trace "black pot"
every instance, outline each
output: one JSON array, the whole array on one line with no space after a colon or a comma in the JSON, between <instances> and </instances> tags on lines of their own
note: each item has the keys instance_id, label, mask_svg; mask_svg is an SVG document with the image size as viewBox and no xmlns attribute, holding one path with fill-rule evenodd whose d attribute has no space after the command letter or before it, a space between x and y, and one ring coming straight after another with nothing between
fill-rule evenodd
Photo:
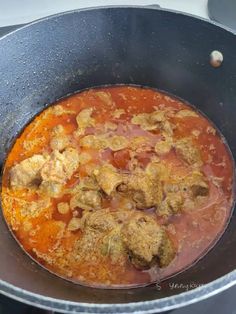
<instances>
[{"instance_id":1,"label":"black pot","mask_svg":"<svg viewBox=\"0 0 236 314\"><path fill-rule=\"evenodd\" d=\"M109 84L125 83L138 84L157 88L176 95L192 103L206 114L216 125L226 138L234 156L236 155L236 127L234 111L236 104L236 35L216 24L184 14L158 9L135 7L109 7L68 12L37 21L0 39L0 157L3 162L11 141L25 124L46 105L65 95L87 87ZM233 285L236 281L236 217L234 214L228 228L218 243L206 256L188 270L156 286L126 290L102 290L84 287L66 281L48 272L32 261L22 250L10 234L2 216L0 220L0 292L13 298L37 306L65 312L108 313L127 313L132 312L153 313L175 308L207 298ZM214 50L219 50L225 59L220 67L214 69L209 62L209 55Z\"/></svg>"}]
</instances>

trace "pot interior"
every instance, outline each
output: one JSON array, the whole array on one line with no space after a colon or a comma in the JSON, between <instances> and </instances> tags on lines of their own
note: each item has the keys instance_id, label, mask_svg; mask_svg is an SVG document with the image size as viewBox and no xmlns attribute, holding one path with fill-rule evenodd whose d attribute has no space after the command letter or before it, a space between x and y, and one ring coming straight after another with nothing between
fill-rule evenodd
<instances>
[{"instance_id":1,"label":"pot interior","mask_svg":"<svg viewBox=\"0 0 236 314\"><path fill-rule=\"evenodd\" d=\"M0 145L0 160L2 164L12 140L28 121L48 104L68 94L85 88L109 84L135 84L157 88L178 96L196 106L212 120L225 136L234 157L236 156L236 126L233 112L236 101L236 37L231 33L217 26L202 20L180 14L159 10L135 8L103 8L66 13L42 20L17 31L0 40L0 75L1 79L0 90L0 128L1 132ZM0 279L24 290L57 299L91 303L126 303L158 299L175 295L200 285L208 283L234 270L236 266L236 254L234 249L236 245L236 217L234 213L226 231L214 248L202 259L188 270L165 281L157 287L153 285L148 287L128 290L101 290L84 287L68 282L49 273L31 260L22 250L10 234L2 216L0 220ZM209 55L214 50L219 50L225 59L219 68L212 67L209 62Z\"/></svg>"}]
</instances>

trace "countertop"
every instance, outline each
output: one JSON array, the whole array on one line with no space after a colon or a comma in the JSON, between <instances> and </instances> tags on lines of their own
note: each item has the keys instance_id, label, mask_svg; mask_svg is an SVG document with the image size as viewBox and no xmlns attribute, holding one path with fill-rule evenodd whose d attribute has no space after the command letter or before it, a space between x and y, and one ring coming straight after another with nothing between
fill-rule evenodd
<instances>
[{"instance_id":1,"label":"countertop","mask_svg":"<svg viewBox=\"0 0 236 314\"><path fill-rule=\"evenodd\" d=\"M143 5L158 4L164 8L169 8L193 14L207 18L207 0L133 0L129 1L125 0L38 0L0 0L0 27L11 25L22 24L32 21L39 18L60 12L80 8L111 5Z\"/></svg>"}]
</instances>

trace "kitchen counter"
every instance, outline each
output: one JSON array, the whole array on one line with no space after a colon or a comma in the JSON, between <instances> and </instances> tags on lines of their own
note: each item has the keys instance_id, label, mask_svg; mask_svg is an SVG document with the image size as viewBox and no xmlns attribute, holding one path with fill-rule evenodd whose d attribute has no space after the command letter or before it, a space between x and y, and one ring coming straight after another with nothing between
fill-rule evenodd
<instances>
[{"instance_id":1,"label":"kitchen counter","mask_svg":"<svg viewBox=\"0 0 236 314\"><path fill-rule=\"evenodd\" d=\"M158 4L162 7L186 12L207 18L207 0L132 0L130 1L124 0L55 0L51 1L47 0L42 0L38 1L34 0L0 0L0 27L4 26L28 23L36 19L60 12L81 8L98 6L113 5L126 5L130 4L135 5L143 5Z\"/></svg>"}]
</instances>

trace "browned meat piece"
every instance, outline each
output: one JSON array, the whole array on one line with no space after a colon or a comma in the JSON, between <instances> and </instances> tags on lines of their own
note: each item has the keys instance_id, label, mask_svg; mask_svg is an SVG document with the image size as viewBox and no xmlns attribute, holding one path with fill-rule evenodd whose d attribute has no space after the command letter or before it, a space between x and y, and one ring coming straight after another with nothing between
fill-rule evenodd
<instances>
[{"instance_id":1,"label":"browned meat piece","mask_svg":"<svg viewBox=\"0 0 236 314\"><path fill-rule=\"evenodd\" d=\"M148 142L148 138L143 136L136 136L132 138L129 144L130 149L134 151L137 151L145 147Z\"/></svg>"},{"instance_id":2,"label":"browned meat piece","mask_svg":"<svg viewBox=\"0 0 236 314\"><path fill-rule=\"evenodd\" d=\"M113 103L112 97L110 93L109 92L99 91L98 91L94 94L97 96L108 106L112 107Z\"/></svg>"},{"instance_id":3,"label":"browned meat piece","mask_svg":"<svg viewBox=\"0 0 236 314\"><path fill-rule=\"evenodd\" d=\"M189 165L198 164L200 165L202 162L200 153L198 149L193 143L191 140L192 139L185 138L176 142L175 147L177 154L179 154L183 160L189 164Z\"/></svg>"},{"instance_id":4,"label":"browned meat piece","mask_svg":"<svg viewBox=\"0 0 236 314\"><path fill-rule=\"evenodd\" d=\"M153 207L157 205L161 202L162 196L162 189L161 184L158 177L154 177L140 170L128 176L125 176L122 184L118 187L118 191L132 198L136 205L136 207L140 209Z\"/></svg>"},{"instance_id":5,"label":"browned meat piece","mask_svg":"<svg viewBox=\"0 0 236 314\"><path fill-rule=\"evenodd\" d=\"M146 174L152 178L156 180L158 179L162 181L166 181L169 177L170 175L170 168L169 168L164 164L160 162L150 162L147 166L145 170Z\"/></svg>"},{"instance_id":6,"label":"browned meat piece","mask_svg":"<svg viewBox=\"0 0 236 314\"><path fill-rule=\"evenodd\" d=\"M157 142L155 146L155 151L158 155L162 155L167 153L171 150L173 143L173 141L171 137L166 136L165 138Z\"/></svg>"},{"instance_id":7,"label":"browned meat piece","mask_svg":"<svg viewBox=\"0 0 236 314\"><path fill-rule=\"evenodd\" d=\"M191 194L193 198L196 198L198 196L207 196L209 192L209 187L202 173L197 171L193 171L190 175L183 179L181 185L183 190L188 190Z\"/></svg>"},{"instance_id":8,"label":"browned meat piece","mask_svg":"<svg viewBox=\"0 0 236 314\"><path fill-rule=\"evenodd\" d=\"M92 177L88 176L88 177L83 178L76 186L71 189L67 189L68 193L75 194L81 191L99 191L100 189L99 185L98 185L96 180L95 177L91 176Z\"/></svg>"},{"instance_id":9,"label":"browned meat piece","mask_svg":"<svg viewBox=\"0 0 236 314\"><path fill-rule=\"evenodd\" d=\"M52 150L55 150L62 151L67 147L70 145L70 137L66 135L62 134L63 135L59 135L52 137L52 138L50 142L50 146Z\"/></svg>"},{"instance_id":10,"label":"browned meat piece","mask_svg":"<svg viewBox=\"0 0 236 314\"><path fill-rule=\"evenodd\" d=\"M135 215L123 226L122 231L122 239L130 257L131 261L135 267L143 269L144 268L150 268L152 265L157 264L161 267L167 266L171 262L175 255L175 250L164 229L151 217L147 215L140 213L135 213Z\"/></svg>"},{"instance_id":11,"label":"browned meat piece","mask_svg":"<svg viewBox=\"0 0 236 314\"><path fill-rule=\"evenodd\" d=\"M113 229L117 226L117 224L114 217L110 212L108 209L101 209L101 210L90 212L85 212L81 220L82 222L82 227L85 231L89 229L95 231L100 232L109 231Z\"/></svg>"},{"instance_id":12,"label":"browned meat piece","mask_svg":"<svg viewBox=\"0 0 236 314\"><path fill-rule=\"evenodd\" d=\"M67 148L61 153L58 151L54 151L51 156L50 160L44 164L41 170L41 176L44 182L45 181L64 184L68 179L70 179L74 172L75 172L79 165L79 155L77 150L73 148Z\"/></svg>"},{"instance_id":13,"label":"browned meat piece","mask_svg":"<svg viewBox=\"0 0 236 314\"><path fill-rule=\"evenodd\" d=\"M171 136L173 135L173 131L175 127L175 126L168 121L167 120L163 122L160 125L160 129L165 132L162 133L168 134L166 135Z\"/></svg>"},{"instance_id":14,"label":"browned meat piece","mask_svg":"<svg viewBox=\"0 0 236 314\"><path fill-rule=\"evenodd\" d=\"M103 149L104 149L108 147L108 143L107 136L104 136L103 134L101 135L87 135L82 138L81 139L79 143L81 144L79 145L86 148Z\"/></svg>"},{"instance_id":15,"label":"browned meat piece","mask_svg":"<svg viewBox=\"0 0 236 314\"><path fill-rule=\"evenodd\" d=\"M39 155L35 155L22 161L18 164L13 167L10 171L10 183L12 187L25 187L30 185L39 184L41 179L40 172L43 166L47 161L49 157L47 156Z\"/></svg>"},{"instance_id":16,"label":"browned meat piece","mask_svg":"<svg viewBox=\"0 0 236 314\"><path fill-rule=\"evenodd\" d=\"M180 191L181 190L180 183L181 182L173 182L175 183L166 182L168 183L164 183L163 189L164 189L165 194L171 193L175 193Z\"/></svg>"},{"instance_id":17,"label":"browned meat piece","mask_svg":"<svg viewBox=\"0 0 236 314\"><path fill-rule=\"evenodd\" d=\"M57 105L52 107L51 106L51 110L54 115L59 116L66 114L75 114L75 111L65 108L64 107L60 105Z\"/></svg>"},{"instance_id":18,"label":"browned meat piece","mask_svg":"<svg viewBox=\"0 0 236 314\"><path fill-rule=\"evenodd\" d=\"M121 174L118 173L116 168L109 164L106 164L97 169L94 170L94 175L100 187L107 195L111 195L112 192L116 190L117 186L121 184L123 182L123 178Z\"/></svg>"},{"instance_id":19,"label":"browned meat piece","mask_svg":"<svg viewBox=\"0 0 236 314\"><path fill-rule=\"evenodd\" d=\"M100 209L101 207L101 201L102 199L100 193L97 191L91 190L85 191L81 190L71 198L70 203L70 208L73 210L77 207L87 210L94 209Z\"/></svg>"},{"instance_id":20,"label":"browned meat piece","mask_svg":"<svg viewBox=\"0 0 236 314\"><path fill-rule=\"evenodd\" d=\"M109 138L108 142L108 146L112 151L116 151L124 149L128 146L129 142L126 137L122 136L114 135L113 137Z\"/></svg>"},{"instance_id":21,"label":"browned meat piece","mask_svg":"<svg viewBox=\"0 0 236 314\"><path fill-rule=\"evenodd\" d=\"M202 202L209 194L209 187L207 183L203 181L201 181L197 183L192 185L191 188L191 192L193 200L196 200L196 202L201 200Z\"/></svg>"},{"instance_id":22,"label":"browned meat piece","mask_svg":"<svg viewBox=\"0 0 236 314\"><path fill-rule=\"evenodd\" d=\"M166 120L165 111L156 111L152 112L150 115L149 113L150 117L150 121L152 121L152 123L156 123L165 121Z\"/></svg>"},{"instance_id":23,"label":"browned meat piece","mask_svg":"<svg viewBox=\"0 0 236 314\"><path fill-rule=\"evenodd\" d=\"M117 130L118 126L117 124L109 121L107 121L106 123L105 121L104 128L105 132L112 131L113 131Z\"/></svg>"},{"instance_id":24,"label":"browned meat piece","mask_svg":"<svg viewBox=\"0 0 236 314\"><path fill-rule=\"evenodd\" d=\"M65 127L64 129L63 125L59 124L57 125L54 127L53 127L52 131L52 135L54 136L64 134L65 132Z\"/></svg>"},{"instance_id":25,"label":"browned meat piece","mask_svg":"<svg viewBox=\"0 0 236 314\"><path fill-rule=\"evenodd\" d=\"M60 214L66 214L70 211L69 204L65 202L60 202L59 204L58 202L57 209Z\"/></svg>"},{"instance_id":26,"label":"browned meat piece","mask_svg":"<svg viewBox=\"0 0 236 314\"><path fill-rule=\"evenodd\" d=\"M154 112L152 113L141 113L137 115L134 115L131 121L133 124L140 125L141 128L148 131L153 130L154 130L159 127L158 126L159 123L164 121L165 119L164 115L166 114L163 112Z\"/></svg>"},{"instance_id":27,"label":"browned meat piece","mask_svg":"<svg viewBox=\"0 0 236 314\"><path fill-rule=\"evenodd\" d=\"M84 212L82 218L75 223L75 227L77 227L81 229L83 233L82 237L76 244L75 251L78 259L82 258L83 259L87 257L89 261L92 252L95 255L100 256L101 254L105 257L109 258L112 264L116 264L121 265L125 263L127 259L127 254L122 241L121 236L121 224L117 223L117 218L115 213L111 213L108 209L102 209L97 211L91 212L90 211ZM72 226L74 226L74 222Z\"/></svg>"},{"instance_id":28,"label":"browned meat piece","mask_svg":"<svg viewBox=\"0 0 236 314\"><path fill-rule=\"evenodd\" d=\"M67 227L69 231L76 231L81 228L81 219L79 218L74 217L69 221L68 226L69 227Z\"/></svg>"},{"instance_id":29,"label":"browned meat piece","mask_svg":"<svg viewBox=\"0 0 236 314\"><path fill-rule=\"evenodd\" d=\"M132 124L140 125L141 128L148 131L159 129L163 131L167 134L171 136L173 133L173 127L171 123L167 120L166 113L165 111L155 111L151 113L143 113L136 115L135 114L131 120Z\"/></svg>"},{"instance_id":30,"label":"browned meat piece","mask_svg":"<svg viewBox=\"0 0 236 314\"><path fill-rule=\"evenodd\" d=\"M93 110L92 108L85 108L87 109L83 109L77 116L76 119L78 126L78 127L83 129L87 127L94 126L95 122L95 120L91 117Z\"/></svg>"},{"instance_id":31,"label":"browned meat piece","mask_svg":"<svg viewBox=\"0 0 236 314\"><path fill-rule=\"evenodd\" d=\"M172 214L175 214L181 211L183 206L184 200L181 194L179 193L169 193L157 209L157 215L162 216L168 216Z\"/></svg>"},{"instance_id":32,"label":"browned meat piece","mask_svg":"<svg viewBox=\"0 0 236 314\"><path fill-rule=\"evenodd\" d=\"M119 119L121 115L122 115L126 112L125 111L124 109L118 109L114 110L111 114L114 118Z\"/></svg>"},{"instance_id":33,"label":"browned meat piece","mask_svg":"<svg viewBox=\"0 0 236 314\"><path fill-rule=\"evenodd\" d=\"M191 189L192 191L192 193L194 197L201 196L207 196L209 192L209 188L207 184L204 182L200 182L200 183L192 185Z\"/></svg>"},{"instance_id":34,"label":"browned meat piece","mask_svg":"<svg viewBox=\"0 0 236 314\"><path fill-rule=\"evenodd\" d=\"M60 194L63 188L63 185L59 183L48 181L43 181L40 185L38 192L40 194L46 195L52 197L58 197Z\"/></svg>"},{"instance_id":35,"label":"browned meat piece","mask_svg":"<svg viewBox=\"0 0 236 314\"><path fill-rule=\"evenodd\" d=\"M91 154L90 154L86 152L81 152L79 157L79 161L81 165L82 165L86 164L92 160L92 158Z\"/></svg>"},{"instance_id":36,"label":"browned meat piece","mask_svg":"<svg viewBox=\"0 0 236 314\"><path fill-rule=\"evenodd\" d=\"M50 142L50 146L53 150L57 150L61 151L65 149L66 147L70 145L70 138L67 134L66 136L65 128L62 125L58 124L52 130L52 137Z\"/></svg>"},{"instance_id":37,"label":"browned meat piece","mask_svg":"<svg viewBox=\"0 0 236 314\"><path fill-rule=\"evenodd\" d=\"M86 108L82 110L81 110L79 114L76 117L76 121L78 126L77 130L73 133L75 137L80 137L78 136L84 135L86 127L93 127L95 124L95 119L91 117L91 116L93 112L93 108Z\"/></svg>"},{"instance_id":38,"label":"browned meat piece","mask_svg":"<svg viewBox=\"0 0 236 314\"><path fill-rule=\"evenodd\" d=\"M101 251L102 255L107 256L111 259L111 263L114 264L120 263L118 264L121 265L125 263L126 257L126 253L123 242L121 236L121 229L119 226L115 228L104 237L101 246Z\"/></svg>"},{"instance_id":39,"label":"browned meat piece","mask_svg":"<svg viewBox=\"0 0 236 314\"><path fill-rule=\"evenodd\" d=\"M173 244L166 232L164 232L163 235L161 245L159 249L159 265L162 269L162 267L167 267L171 262L174 258L176 254Z\"/></svg>"},{"instance_id":40,"label":"browned meat piece","mask_svg":"<svg viewBox=\"0 0 236 314\"><path fill-rule=\"evenodd\" d=\"M181 212L181 211L191 207L193 209L196 204L198 196L203 197L207 196L209 193L209 187L202 173L197 171L193 171L192 173L185 177L174 183L168 183L164 185L164 189L166 196L159 207L157 209L157 215L163 216L167 216Z\"/></svg>"},{"instance_id":41,"label":"browned meat piece","mask_svg":"<svg viewBox=\"0 0 236 314\"><path fill-rule=\"evenodd\" d=\"M176 117L180 118L191 117L199 117L197 113L195 111L187 109L183 109L181 110L176 113Z\"/></svg>"},{"instance_id":42,"label":"browned meat piece","mask_svg":"<svg viewBox=\"0 0 236 314\"><path fill-rule=\"evenodd\" d=\"M82 138L81 137L80 144L81 146L87 148L103 149L109 148L113 151L117 151L125 148L128 146L129 142L126 138L127 137L115 135L112 137L108 137L108 134L101 134L99 135L87 135Z\"/></svg>"}]
</instances>

